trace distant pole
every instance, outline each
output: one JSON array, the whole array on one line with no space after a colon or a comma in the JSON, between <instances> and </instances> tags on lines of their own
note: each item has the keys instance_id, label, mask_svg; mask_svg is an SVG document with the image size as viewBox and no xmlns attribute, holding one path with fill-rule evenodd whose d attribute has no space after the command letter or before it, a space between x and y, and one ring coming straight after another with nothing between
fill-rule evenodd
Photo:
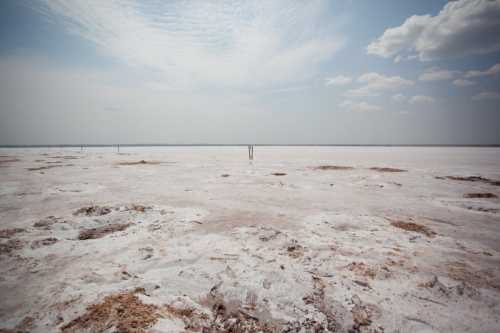
<instances>
[{"instance_id":1,"label":"distant pole","mask_svg":"<svg viewBox=\"0 0 500 333\"><path fill-rule=\"evenodd\" d=\"M81 151L83 151L83 145L81 145Z\"/></svg>"},{"instance_id":2,"label":"distant pole","mask_svg":"<svg viewBox=\"0 0 500 333\"><path fill-rule=\"evenodd\" d=\"M253 145L248 145L248 148L249 160L253 160Z\"/></svg>"},{"instance_id":3,"label":"distant pole","mask_svg":"<svg viewBox=\"0 0 500 333\"><path fill-rule=\"evenodd\" d=\"M120 146L118 143L117 147L117 151L119 154L120 150Z\"/></svg>"}]
</instances>

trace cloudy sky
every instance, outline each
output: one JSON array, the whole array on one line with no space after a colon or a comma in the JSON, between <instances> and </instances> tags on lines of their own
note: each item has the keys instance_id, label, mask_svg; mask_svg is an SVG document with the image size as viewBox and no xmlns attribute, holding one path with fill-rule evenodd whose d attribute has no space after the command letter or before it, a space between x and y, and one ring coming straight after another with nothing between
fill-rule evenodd
<instances>
[{"instance_id":1,"label":"cloudy sky","mask_svg":"<svg viewBox=\"0 0 500 333\"><path fill-rule=\"evenodd\" d=\"M422 0L237 1L39 0L1 0L0 5L0 144L117 143L281 143L394 144L500 144L500 0L460 0L456 1Z\"/></svg>"}]
</instances>

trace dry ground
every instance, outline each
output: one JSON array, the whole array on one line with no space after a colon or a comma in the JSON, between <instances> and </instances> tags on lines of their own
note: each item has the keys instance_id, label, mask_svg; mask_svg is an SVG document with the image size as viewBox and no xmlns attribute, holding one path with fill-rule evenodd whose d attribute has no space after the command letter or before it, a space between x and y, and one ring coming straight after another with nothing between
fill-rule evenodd
<instances>
[{"instance_id":1,"label":"dry ground","mask_svg":"<svg viewBox=\"0 0 500 333\"><path fill-rule=\"evenodd\" d=\"M255 147L255 161L246 160L246 147L164 148L122 148L121 155L109 149L2 149L0 153L0 332L468 332L495 332L500 325L500 148L409 148Z\"/></svg>"}]
</instances>

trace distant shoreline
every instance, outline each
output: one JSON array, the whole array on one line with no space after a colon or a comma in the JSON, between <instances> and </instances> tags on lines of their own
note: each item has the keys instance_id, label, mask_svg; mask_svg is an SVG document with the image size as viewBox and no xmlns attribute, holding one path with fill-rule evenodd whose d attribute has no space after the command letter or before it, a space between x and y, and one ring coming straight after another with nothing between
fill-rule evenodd
<instances>
[{"instance_id":1,"label":"distant shoreline","mask_svg":"<svg viewBox=\"0 0 500 333\"><path fill-rule=\"evenodd\" d=\"M253 146L268 147L479 147L491 147L495 148L500 147L500 144L256 144L243 143L239 144L67 144L27 145L0 145L0 148L82 148L93 148L118 147L243 147L251 145Z\"/></svg>"}]
</instances>

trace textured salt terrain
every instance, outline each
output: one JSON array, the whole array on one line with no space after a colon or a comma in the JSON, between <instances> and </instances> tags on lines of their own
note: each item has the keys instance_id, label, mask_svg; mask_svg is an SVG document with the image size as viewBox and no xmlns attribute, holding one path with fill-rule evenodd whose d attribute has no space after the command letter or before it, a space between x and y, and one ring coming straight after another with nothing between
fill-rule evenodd
<instances>
[{"instance_id":1,"label":"textured salt terrain","mask_svg":"<svg viewBox=\"0 0 500 333\"><path fill-rule=\"evenodd\" d=\"M500 148L411 148L255 147L255 160L249 163L245 147L125 148L120 155L110 149L0 149L0 332L308 332L494 332L500 330L500 198Z\"/></svg>"}]
</instances>

